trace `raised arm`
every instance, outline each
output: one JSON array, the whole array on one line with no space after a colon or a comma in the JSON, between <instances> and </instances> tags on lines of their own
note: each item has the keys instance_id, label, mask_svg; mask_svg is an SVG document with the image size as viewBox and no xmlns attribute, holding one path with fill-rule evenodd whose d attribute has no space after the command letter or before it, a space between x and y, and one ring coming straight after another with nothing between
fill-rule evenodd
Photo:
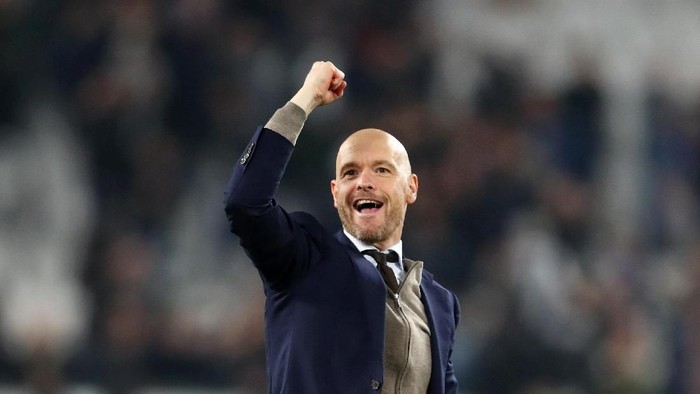
<instances>
[{"instance_id":1,"label":"raised arm","mask_svg":"<svg viewBox=\"0 0 700 394\"><path fill-rule=\"evenodd\" d=\"M303 231L277 203L274 198L297 140L307 116L316 108L333 102L341 97L347 84L344 80L344 73L330 62L315 62L311 68L301 88L285 106L276 111L265 127L257 130L235 166L226 191L225 208L231 231L240 237L241 244L268 282L274 286L294 277L294 273L304 269L303 264L309 260L308 242L301 238L305 236Z\"/></svg>"}]
</instances>

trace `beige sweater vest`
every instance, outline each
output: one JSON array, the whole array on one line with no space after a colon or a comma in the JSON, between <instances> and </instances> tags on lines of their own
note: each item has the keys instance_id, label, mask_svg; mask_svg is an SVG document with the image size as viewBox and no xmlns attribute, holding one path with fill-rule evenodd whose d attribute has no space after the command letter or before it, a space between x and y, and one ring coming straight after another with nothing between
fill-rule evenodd
<instances>
[{"instance_id":1,"label":"beige sweater vest","mask_svg":"<svg viewBox=\"0 0 700 394\"><path fill-rule=\"evenodd\" d=\"M423 262L403 259L408 269L406 277L399 287L398 294L394 294L387 288L385 331L384 369L384 381L382 385L382 393L426 394L431 375L431 356L430 331L427 319L421 299L420 285L423 267Z\"/></svg>"}]
</instances>

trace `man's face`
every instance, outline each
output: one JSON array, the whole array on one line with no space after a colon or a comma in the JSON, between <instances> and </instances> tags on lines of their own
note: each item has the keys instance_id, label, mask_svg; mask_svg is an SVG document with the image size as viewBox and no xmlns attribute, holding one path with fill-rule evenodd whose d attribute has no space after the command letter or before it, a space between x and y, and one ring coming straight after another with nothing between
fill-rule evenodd
<instances>
[{"instance_id":1,"label":"man's face","mask_svg":"<svg viewBox=\"0 0 700 394\"><path fill-rule=\"evenodd\" d=\"M416 175L410 173L410 166L405 149L395 138L382 131L374 129L366 129L354 133L340 147L336 163L336 179L331 181L331 191L344 229L357 238L384 250L400 240L407 206L416 200L418 183Z\"/></svg>"}]
</instances>

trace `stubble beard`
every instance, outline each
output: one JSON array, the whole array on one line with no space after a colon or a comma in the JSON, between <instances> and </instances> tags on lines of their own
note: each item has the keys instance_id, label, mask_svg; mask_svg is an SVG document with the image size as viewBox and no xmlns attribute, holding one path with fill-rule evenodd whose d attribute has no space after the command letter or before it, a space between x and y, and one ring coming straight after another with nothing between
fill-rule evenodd
<instances>
[{"instance_id":1,"label":"stubble beard","mask_svg":"<svg viewBox=\"0 0 700 394\"><path fill-rule=\"evenodd\" d=\"M399 206L394 206L391 210L387 211L385 221L379 226L371 228L364 227L359 225L353 221L353 217L354 209L344 205L339 207L338 211L341 223L344 229L358 239L368 244L373 244L387 240L403 222L403 214Z\"/></svg>"}]
</instances>

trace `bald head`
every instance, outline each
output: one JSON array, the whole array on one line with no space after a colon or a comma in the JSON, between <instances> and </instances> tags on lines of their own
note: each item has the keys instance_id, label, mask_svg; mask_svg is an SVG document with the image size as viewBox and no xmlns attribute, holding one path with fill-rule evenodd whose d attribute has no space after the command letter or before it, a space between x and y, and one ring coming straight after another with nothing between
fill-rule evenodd
<instances>
[{"instance_id":1,"label":"bald head","mask_svg":"<svg viewBox=\"0 0 700 394\"><path fill-rule=\"evenodd\" d=\"M339 148L336 160L336 175L338 175L347 157L354 157L363 152L380 152L384 154L386 160L392 160L403 173L411 174L411 167L407 151L401 142L392 135L382 130L374 128L368 128L359 130L353 133L343 142Z\"/></svg>"}]
</instances>

